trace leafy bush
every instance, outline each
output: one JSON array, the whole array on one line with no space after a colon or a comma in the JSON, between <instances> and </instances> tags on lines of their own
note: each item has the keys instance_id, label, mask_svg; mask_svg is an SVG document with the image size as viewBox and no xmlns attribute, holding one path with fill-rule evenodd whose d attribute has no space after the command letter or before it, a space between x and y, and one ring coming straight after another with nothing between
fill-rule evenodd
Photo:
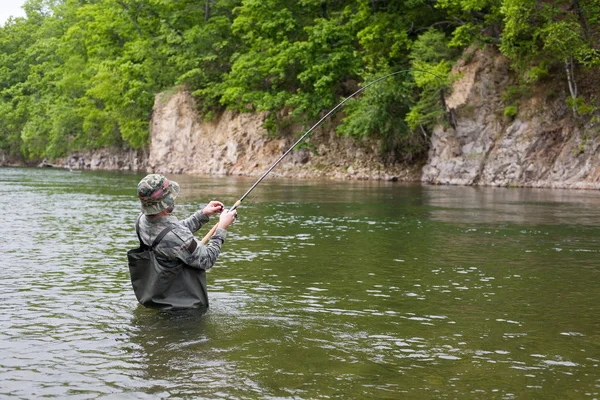
<instances>
[{"instance_id":1,"label":"leafy bush","mask_svg":"<svg viewBox=\"0 0 600 400\"><path fill-rule=\"evenodd\" d=\"M516 116L518 111L518 105L513 105L510 105L504 108L504 116L510 118L512 118Z\"/></svg>"},{"instance_id":2,"label":"leafy bush","mask_svg":"<svg viewBox=\"0 0 600 400\"><path fill-rule=\"evenodd\" d=\"M590 115L598 111L598 107L587 103L583 97L580 96L574 99L569 97L566 101L567 105L571 108L576 110L577 115L583 116Z\"/></svg>"},{"instance_id":3,"label":"leafy bush","mask_svg":"<svg viewBox=\"0 0 600 400\"><path fill-rule=\"evenodd\" d=\"M55 157L77 149L94 148L116 144L139 148L148 144L149 123L156 94L174 87L186 87L195 97L203 118L209 118L224 107L241 111L269 111L267 126L271 134L277 135L283 123L300 122L308 125L360 86L389 72L412 69L413 73L402 73L365 91L361 96L348 103L339 133L359 138L372 137L382 139L384 151L393 159L413 159L425 153L431 128L444 120L444 97L451 83L450 70L461 49L470 45L496 45L508 57L522 84L506 92L506 104L514 104L531 86L559 70L566 79L571 96L570 105L580 115L594 114L577 89L578 77L585 69L600 70L599 34L600 6L596 0L579 0L572 2L517 0L441 0L429 3L423 0L351 0L346 2L327 0L180 0L176 1L150 0L92 1L86 0L26 0L27 18L11 19L0 30L0 149L26 158ZM288 121L277 120L283 109Z\"/></svg>"},{"instance_id":4,"label":"leafy bush","mask_svg":"<svg viewBox=\"0 0 600 400\"><path fill-rule=\"evenodd\" d=\"M525 80L529 83L536 83L542 81L550 76L550 73L548 69L548 61L542 61L539 65L531 67L531 69L527 72Z\"/></svg>"}]
</instances>

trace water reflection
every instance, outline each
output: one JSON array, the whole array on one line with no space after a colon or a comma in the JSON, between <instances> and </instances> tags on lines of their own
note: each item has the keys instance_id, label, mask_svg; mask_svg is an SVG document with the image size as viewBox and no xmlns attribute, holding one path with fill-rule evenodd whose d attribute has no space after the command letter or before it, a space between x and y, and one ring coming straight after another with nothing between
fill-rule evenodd
<instances>
[{"instance_id":1,"label":"water reflection","mask_svg":"<svg viewBox=\"0 0 600 400\"><path fill-rule=\"evenodd\" d=\"M455 223L491 224L550 225L566 224L573 225L600 225L600 220L595 211L600 201L600 193L596 191L578 191L539 189L516 189L485 187L427 187L424 191L425 204L431 208L430 215L433 220Z\"/></svg>"},{"instance_id":2,"label":"water reflection","mask_svg":"<svg viewBox=\"0 0 600 400\"><path fill-rule=\"evenodd\" d=\"M196 367L204 365L223 366L222 362L214 358L215 354L206 351L207 343L209 339L206 333L205 309L174 312L161 312L149 311L138 305L133 311L130 323L131 325L128 344L133 346L131 350L142 367L140 371L144 379L154 383L155 387L150 394L165 392L172 396L170 390L193 380L195 375L201 371L196 371ZM206 382L212 376L204 371L202 381ZM212 367L207 371L215 371Z\"/></svg>"}]
</instances>

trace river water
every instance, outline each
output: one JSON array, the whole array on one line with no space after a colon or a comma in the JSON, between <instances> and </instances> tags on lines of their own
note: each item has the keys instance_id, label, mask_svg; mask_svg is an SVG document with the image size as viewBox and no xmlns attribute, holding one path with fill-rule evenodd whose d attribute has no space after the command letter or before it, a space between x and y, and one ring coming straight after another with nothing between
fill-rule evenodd
<instances>
[{"instance_id":1,"label":"river water","mask_svg":"<svg viewBox=\"0 0 600 400\"><path fill-rule=\"evenodd\" d=\"M34 169L0 168L4 210L0 258L0 398L144 399L167 398L282 398L307 399L330 398L515 398L600 399L600 192L578 191L422 186L395 183L265 180L239 208L240 220L232 225L218 263L207 275L211 305L207 312L158 312L138 306L130 285L125 252L137 244L133 225L139 209L135 187L143 175ZM175 213L183 218L214 198L232 205L255 179L170 176L181 184L182 195Z\"/></svg>"}]
</instances>

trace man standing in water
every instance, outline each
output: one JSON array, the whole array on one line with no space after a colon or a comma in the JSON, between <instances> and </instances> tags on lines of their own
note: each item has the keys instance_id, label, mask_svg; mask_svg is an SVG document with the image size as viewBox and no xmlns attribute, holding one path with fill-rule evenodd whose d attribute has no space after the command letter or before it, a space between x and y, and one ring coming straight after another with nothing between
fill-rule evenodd
<instances>
[{"instance_id":1,"label":"man standing in water","mask_svg":"<svg viewBox=\"0 0 600 400\"><path fill-rule=\"evenodd\" d=\"M179 185L160 174L149 174L139 182L137 190L142 212L136 222L136 230L140 244L140 248L128 252L130 275L135 294L141 304L149 308L166 309L199 308L208 306L205 271L211 268L215 263L225 239L227 227L233 222L237 211L223 210L224 206L220 201L212 201L201 210L197 211L189 217L181 221L171 214L175 206L175 200L180 190ZM197 240L192 234L208 221L210 216L221 211L217 230L206 246Z\"/></svg>"}]
</instances>

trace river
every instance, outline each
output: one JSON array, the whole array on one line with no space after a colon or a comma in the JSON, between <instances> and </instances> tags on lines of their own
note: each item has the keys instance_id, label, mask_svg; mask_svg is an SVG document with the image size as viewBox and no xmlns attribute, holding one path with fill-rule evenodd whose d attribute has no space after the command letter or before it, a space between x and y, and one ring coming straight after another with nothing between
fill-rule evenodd
<instances>
[{"instance_id":1,"label":"river","mask_svg":"<svg viewBox=\"0 0 600 400\"><path fill-rule=\"evenodd\" d=\"M146 399L235 398L317 399L322 398L478 398L600 399L600 192L578 191L432 186L383 182L264 180L239 208L240 220L231 226L220 259L207 275L211 306L207 312L159 312L139 307L130 285L125 253L137 244L133 225L139 209L135 187L143 175L44 169L1 168L4 212L0 253L0 398ZM183 218L214 198L231 205L253 184L253 178L174 176L183 189L175 214Z\"/></svg>"}]
</instances>

